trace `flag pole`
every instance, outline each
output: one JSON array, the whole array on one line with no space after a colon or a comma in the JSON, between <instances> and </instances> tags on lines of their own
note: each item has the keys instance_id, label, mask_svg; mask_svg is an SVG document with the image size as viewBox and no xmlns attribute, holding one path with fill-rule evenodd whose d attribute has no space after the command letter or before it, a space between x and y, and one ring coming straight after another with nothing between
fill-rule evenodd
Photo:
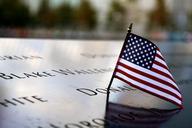
<instances>
[{"instance_id":1,"label":"flag pole","mask_svg":"<svg viewBox=\"0 0 192 128\"><path fill-rule=\"evenodd\" d=\"M111 85L113 81L115 71L114 69L114 73L113 71L112 77L109 84L108 89L107 87L107 91L109 94L109 90ZM127 29L127 35L129 35L131 33L133 24L132 22ZM121 50L121 52L118 59L119 59L122 53L122 50L125 44L125 41ZM117 67L117 62L116 65ZM127 36L126 37L127 39ZM126 40L126 39L125 38L125 40ZM116 70L116 67L115 68Z\"/></svg>"},{"instance_id":2,"label":"flag pole","mask_svg":"<svg viewBox=\"0 0 192 128\"><path fill-rule=\"evenodd\" d=\"M107 98L106 98L106 111L108 106L108 100L109 100L110 88L114 78L114 74L117 67L117 62L114 70L112 75L112 78L111 78L108 88L107 88ZM122 50L124 48L124 46L126 44L125 41L127 40L128 36L131 32L132 30L133 23L130 24L129 27L127 28L127 34L124 43L121 49L120 54L119 54L118 60L120 57L122 53ZM118 62L118 61L117 61Z\"/></svg>"},{"instance_id":3,"label":"flag pole","mask_svg":"<svg viewBox=\"0 0 192 128\"><path fill-rule=\"evenodd\" d=\"M132 29L133 23L131 23L128 28L127 31L129 33L131 33Z\"/></svg>"}]
</instances>

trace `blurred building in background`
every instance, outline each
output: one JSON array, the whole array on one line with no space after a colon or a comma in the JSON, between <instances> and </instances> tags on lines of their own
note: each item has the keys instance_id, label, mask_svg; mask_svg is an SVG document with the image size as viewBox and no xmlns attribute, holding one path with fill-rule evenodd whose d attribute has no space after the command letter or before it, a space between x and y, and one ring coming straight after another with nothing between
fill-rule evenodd
<instances>
[{"instance_id":1,"label":"blurred building in background","mask_svg":"<svg viewBox=\"0 0 192 128\"><path fill-rule=\"evenodd\" d=\"M189 6L192 5L192 1L190 0L128 0L59 0L0 0L0 37L19 37L50 38L55 38L100 39L120 39L124 38L125 32L127 27L129 23L134 23L134 32L144 35L150 36L156 40L179 40L191 41L192 37L191 35L192 29L192 8Z\"/></svg>"}]
</instances>

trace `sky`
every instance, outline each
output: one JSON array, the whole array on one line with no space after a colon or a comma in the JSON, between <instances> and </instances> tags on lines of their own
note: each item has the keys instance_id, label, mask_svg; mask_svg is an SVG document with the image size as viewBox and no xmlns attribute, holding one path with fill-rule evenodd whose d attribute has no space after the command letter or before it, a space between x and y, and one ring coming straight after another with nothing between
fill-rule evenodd
<instances>
[{"instance_id":1,"label":"sky","mask_svg":"<svg viewBox=\"0 0 192 128\"><path fill-rule=\"evenodd\" d=\"M108 3L112 0L89 0L91 1L95 4L92 4L97 7L105 8L110 4ZM70 1L71 4L74 5L78 4L80 0L50 0L51 6L53 7L57 6L63 2L66 1ZM34 11L37 10L38 6L40 2L40 0L23 0L30 5L32 10Z\"/></svg>"},{"instance_id":2,"label":"sky","mask_svg":"<svg viewBox=\"0 0 192 128\"><path fill-rule=\"evenodd\" d=\"M98 12L100 17L100 18L98 19L102 21L105 17L105 15L112 0L89 0L93 3L92 4ZM78 4L80 0L50 0L50 4L52 7L56 7L57 6L63 2L66 1L71 1L69 2L73 5L78 5ZM30 4L30 8L33 12L37 11L39 3L42 1L39 0L24 0L29 6Z\"/></svg>"},{"instance_id":3,"label":"sky","mask_svg":"<svg viewBox=\"0 0 192 128\"><path fill-rule=\"evenodd\" d=\"M100 10L100 8L103 12L104 11L109 8L110 2L113 0L90 0L93 4L94 6ZM144 9L148 9L152 8L155 2L154 1L156 0L140 0L139 5L140 6ZM74 5L79 3L80 0L50 0L51 6L53 7L57 6L61 3L65 1L70 1L70 3ZM23 0L30 5L32 10L34 11L37 10L38 6L40 2L40 0ZM169 1L171 0L167 0Z\"/></svg>"}]
</instances>

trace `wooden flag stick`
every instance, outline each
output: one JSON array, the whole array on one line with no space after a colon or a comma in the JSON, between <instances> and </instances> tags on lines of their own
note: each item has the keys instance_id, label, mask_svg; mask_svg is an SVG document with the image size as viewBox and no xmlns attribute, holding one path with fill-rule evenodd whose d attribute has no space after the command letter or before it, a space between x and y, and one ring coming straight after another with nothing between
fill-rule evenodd
<instances>
[{"instance_id":1,"label":"wooden flag stick","mask_svg":"<svg viewBox=\"0 0 192 128\"><path fill-rule=\"evenodd\" d=\"M116 62L116 66L114 71L113 72L112 77L110 81L107 89L107 93L106 104L106 109L107 111L109 98L110 92L110 88L113 82L114 76L116 74L114 74L117 67L117 63ZM128 36L131 32L133 23L132 22L129 26L127 31L128 33L125 39L126 41L128 37ZM125 41L122 47L121 52L118 58L119 59L122 53L122 50L125 44L126 44ZM117 60L117 62L118 62L118 61Z\"/></svg>"},{"instance_id":2,"label":"wooden flag stick","mask_svg":"<svg viewBox=\"0 0 192 128\"><path fill-rule=\"evenodd\" d=\"M114 71L111 79L107 90L109 94L109 92L110 88L113 81L114 76L114 72L116 71ZM127 32L128 30L128 34L131 33L133 24L132 22L129 26ZM119 59L122 53L122 51L123 47L122 47L121 52L118 59ZM126 44L124 42L123 46ZM127 37L126 36L126 38L127 38ZM125 40L126 40L126 39L125 38ZM117 67L117 64L116 65Z\"/></svg>"},{"instance_id":3,"label":"wooden flag stick","mask_svg":"<svg viewBox=\"0 0 192 128\"><path fill-rule=\"evenodd\" d=\"M129 32L127 33L131 33L133 24L132 22L129 26L127 31Z\"/></svg>"}]
</instances>

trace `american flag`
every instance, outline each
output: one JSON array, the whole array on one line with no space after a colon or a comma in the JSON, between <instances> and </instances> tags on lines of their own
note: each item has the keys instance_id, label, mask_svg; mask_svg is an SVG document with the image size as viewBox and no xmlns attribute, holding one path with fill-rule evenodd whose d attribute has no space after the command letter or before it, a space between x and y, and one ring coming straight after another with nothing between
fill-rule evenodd
<instances>
[{"instance_id":1,"label":"american flag","mask_svg":"<svg viewBox=\"0 0 192 128\"><path fill-rule=\"evenodd\" d=\"M155 44L150 41L139 36L131 33L128 33L126 38L115 69L114 74L113 76L118 79L138 89L151 94L169 102L170 102L182 108L182 97L180 92L171 74L159 49Z\"/></svg>"}]
</instances>

